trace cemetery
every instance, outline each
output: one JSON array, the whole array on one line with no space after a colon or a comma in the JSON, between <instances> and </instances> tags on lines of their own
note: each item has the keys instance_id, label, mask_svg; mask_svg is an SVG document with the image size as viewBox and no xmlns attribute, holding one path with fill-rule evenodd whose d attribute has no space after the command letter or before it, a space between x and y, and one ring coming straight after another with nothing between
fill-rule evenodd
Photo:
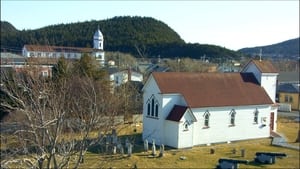
<instances>
[{"instance_id":1,"label":"cemetery","mask_svg":"<svg viewBox=\"0 0 300 169\"><path fill-rule=\"evenodd\" d=\"M297 150L281 147L271 145L272 138L250 140L226 143L206 145L197 146L192 148L184 149L176 149L163 145L155 145L155 140L142 140L141 134L142 128L141 124L140 126L128 125L128 128L124 130L113 130L107 136L103 137L104 146L93 148L86 156L85 162L81 167L89 167L96 168L100 166L106 168L230 168L294 168L299 166L299 150ZM296 130L292 132L296 134L299 128L297 123L283 123L289 127L289 131ZM290 138L291 133L286 133L288 141L292 144L297 145L300 144L294 142L297 136L294 134L292 138ZM286 127L279 123L279 131L285 131ZM287 122L279 118L279 122Z\"/></svg>"}]
</instances>

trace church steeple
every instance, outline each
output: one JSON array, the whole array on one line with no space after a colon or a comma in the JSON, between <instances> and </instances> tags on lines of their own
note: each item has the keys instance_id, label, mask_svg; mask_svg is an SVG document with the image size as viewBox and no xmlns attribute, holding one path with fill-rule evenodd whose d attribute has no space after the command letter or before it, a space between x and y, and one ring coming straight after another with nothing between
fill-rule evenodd
<instances>
[{"instance_id":1,"label":"church steeple","mask_svg":"<svg viewBox=\"0 0 300 169\"><path fill-rule=\"evenodd\" d=\"M93 41L94 47L93 45L94 49L99 49L103 50L104 41L103 36L99 28L99 24L98 27L98 28L95 33L93 37Z\"/></svg>"}]
</instances>

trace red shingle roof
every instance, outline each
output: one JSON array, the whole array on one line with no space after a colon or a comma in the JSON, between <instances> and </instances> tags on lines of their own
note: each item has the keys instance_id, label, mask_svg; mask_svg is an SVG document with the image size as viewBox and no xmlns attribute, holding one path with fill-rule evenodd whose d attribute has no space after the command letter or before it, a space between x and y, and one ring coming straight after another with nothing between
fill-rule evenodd
<instances>
[{"instance_id":1,"label":"red shingle roof","mask_svg":"<svg viewBox=\"0 0 300 169\"><path fill-rule=\"evenodd\" d=\"M229 106L252 105L273 104L272 100L270 99L268 95L265 91L258 83L256 79L252 73L199 73L177 72L154 72L152 74L162 94L167 94L178 93L182 94L187 103L187 106L192 108L201 107L216 107Z\"/></svg>"},{"instance_id":2,"label":"red shingle roof","mask_svg":"<svg viewBox=\"0 0 300 169\"><path fill-rule=\"evenodd\" d=\"M169 120L179 122L182 117L188 108L188 107L185 106L175 105L171 111L166 119L167 120Z\"/></svg>"},{"instance_id":3,"label":"red shingle roof","mask_svg":"<svg viewBox=\"0 0 300 169\"><path fill-rule=\"evenodd\" d=\"M66 52L83 53L89 53L95 51L99 51L99 49L89 48L70 47L59 46L55 46L39 45L26 45L24 46L28 51L32 51L47 52Z\"/></svg>"}]
</instances>

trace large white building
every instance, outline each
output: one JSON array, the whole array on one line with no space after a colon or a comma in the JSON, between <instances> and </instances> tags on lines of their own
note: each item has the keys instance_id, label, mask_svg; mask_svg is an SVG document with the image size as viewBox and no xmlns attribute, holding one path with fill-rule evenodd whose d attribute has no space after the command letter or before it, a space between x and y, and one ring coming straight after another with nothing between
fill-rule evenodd
<instances>
[{"instance_id":1,"label":"large white building","mask_svg":"<svg viewBox=\"0 0 300 169\"><path fill-rule=\"evenodd\" d=\"M102 34L99 28L98 29L94 34L93 39L93 48L87 48L71 47L57 46L37 45L24 45L23 49L22 50L22 55L25 57L30 57L51 58L55 58L64 57L67 59L79 59L86 53L91 55L95 57L97 61L99 61L100 65L104 65L105 61L105 53L103 49L104 43L104 39Z\"/></svg>"},{"instance_id":2,"label":"large white building","mask_svg":"<svg viewBox=\"0 0 300 169\"><path fill-rule=\"evenodd\" d=\"M177 148L183 148L192 147L196 145L206 145L208 144L269 137L272 131L276 131L277 109L275 102L276 81L278 73L269 61L261 61L251 60L244 68L242 72L238 73L212 73L158 72L152 73L143 88L143 139L150 141L154 140L158 145L162 144Z\"/></svg>"}]
</instances>

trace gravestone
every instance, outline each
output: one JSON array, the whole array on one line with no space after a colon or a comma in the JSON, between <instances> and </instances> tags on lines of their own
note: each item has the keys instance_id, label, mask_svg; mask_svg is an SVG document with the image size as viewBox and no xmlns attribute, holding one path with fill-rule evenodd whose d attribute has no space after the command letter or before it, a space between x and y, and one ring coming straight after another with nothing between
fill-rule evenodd
<instances>
[{"instance_id":1,"label":"gravestone","mask_svg":"<svg viewBox=\"0 0 300 169\"><path fill-rule=\"evenodd\" d=\"M156 156L156 151L155 140L153 138L152 145L152 155L155 156Z\"/></svg>"},{"instance_id":2,"label":"gravestone","mask_svg":"<svg viewBox=\"0 0 300 169\"><path fill-rule=\"evenodd\" d=\"M165 145L161 144L160 149L159 157L163 157L164 155L164 146Z\"/></svg>"},{"instance_id":3,"label":"gravestone","mask_svg":"<svg viewBox=\"0 0 300 169\"><path fill-rule=\"evenodd\" d=\"M245 149L241 149L241 157L245 157Z\"/></svg>"},{"instance_id":4,"label":"gravestone","mask_svg":"<svg viewBox=\"0 0 300 169\"><path fill-rule=\"evenodd\" d=\"M130 143L128 138L126 136L125 143L125 147L128 148L129 144Z\"/></svg>"},{"instance_id":5,"label":"gravestone","mask_svg":"<svg viewBox=\"0 0 300 169\"><path fill-rule=\"evenodd\" d=\"M296 141L295 139L296 144L298 142L300 142L300 128L298 131L298 135Z\"/></svg>"},{"instance_id":6,"label":"gravestone","mask_svg":"<svg viewBox=\"0 0 300 169\"><path fill-rule=\"evenodd\" d=\"M112 129L112 137L111 135L112 139L112 144L115 145L117 144L118 139L116 131L116 129Z\"/></svg>"},{"instance_id":7,"label":"gravestone","mask_svg":"<svg viewBox=\"0 0 300 169\"><path fill-rule=\"evenodd\" d=\"M112 153L115 154L116 154L117 147L115 146L113 146L113 150Z\"/></svg>"},{"instance_id":8,"label":"gravestone","mask_svg":"<svg viewBox=\"0 0 300 169\"><path fill-rule=\"evenodd\" d=\"M131 157L132 151L132 145L133 144L129 143L127 149L128 158L129 157Z\"/></svg>"},{"instance_id":9,"label":"gravestone","mask_svg":"<svg viewBox=\"0 0 300 169\"><path fill-rule=\"evenodd\" d=\"M147 152L148 152L149 147L148 144L148 140L146 138L144 141L144 151Z\"/></svg>"},{"instance_id":10,"label":"gravestone","mask_svg":"<svg viewBox=\"0 0 300 169\"><path fill-rule=\"evenodd\" d=\"M233 148L232 150L232 154L236 154L236 150L237 152L236 148Z\"/></svg>"}]
</instances>

